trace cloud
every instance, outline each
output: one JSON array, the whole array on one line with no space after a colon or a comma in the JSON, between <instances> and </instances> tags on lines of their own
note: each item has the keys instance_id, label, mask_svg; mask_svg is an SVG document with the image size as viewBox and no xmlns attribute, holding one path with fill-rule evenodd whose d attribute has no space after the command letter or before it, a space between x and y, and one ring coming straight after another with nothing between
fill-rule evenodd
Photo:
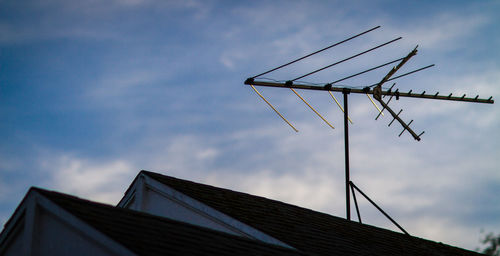
<instances>
[{"instance_id":1,"label":"cloud","mask_svg":"<svg viewBox=\"0 0 500 256\"><path fill-rule=\"evenodd\" d=\"M0 202L2 202L9 198L9 192L11 189L10 185L5 181L1 179L0 180Z\"/></svg>"},{"instance_id":2,"label":"cloud","mask_svg":"<svg viewBox=\"0 0 500 256\"><path fill-rule=\"evenodd\" d=\"M41 160L41 165L47 174L47 180L44 181L44 185L50 189L54 189L59 191L102 202L114 204L122 197L124 192L138 171L129 162L122 160L110 160L101 162L90 159L80 158L69 155L56 155L48 159Z\"/></svg>"},{"instance_id":3,"label":"cloud","mask_svg":"<svg viewBox=\"0 0 500 256\"><path fill-rule=\"evenodd\" d=\"M434 238L441 238L438 241L451 245L459 245L472 250L478 245L479 229L476 227L460 225L456 225L456 220L451 218L432 216L433 217L425 216L420 216L407 221L407 229L411 230L420 237L425 239Z\"/></svg>"},{"instance_id":4,"label":"cloud","mask_svg":"<svg viewBox=\"0 0 500 256\"><path fill-rule=\"evenodd\" d=\"M281 201L324 212L328 212L335 208L340 208L343 204L344 200L341 188L335 186L332 175L328 173L314 170L294 171L287 173L281 173L268 169L262 170L255 170L250 173L235 172L222 174L218 173L213 173L204 178L205 182L213 185L237 190Z\"/></svg>"},{"instance_id":5,"label":"cloud","mask_svg":"<svg viewBox=\"0 0 500 256\"><path fill-rule=\"evenodd\" d=\"M214 162L220 153L216 146L210 143L211 140L206 139L201 136L185 135L169 139L169 141L161 140L154 142L155 154L147 158L149 161L148 166L153 169L169 170L173 172L196 173L207 171L214 171Z\"/></svg>"},{"instance_id":6,"label":"cloud","mask_svg":"<svg viewBox=\"0 0 500 256\"><path fill-rule=\"evenodd\" d=\"M457 47L464 47L472 34L481 27L489 23L489 17L481 13L469 13L465 14L458 12L445 12L430 16L426 20L421 20L417 23L404 23L406 24L388 23L384 28L384 34L401 35L405 38L404 42L407 42L409 47L416 44L420 45L420 49L425 50L452 51Z\"/></svg>"},{"instance_id":7,"label":"cloud","mask_svg":"<svg viewBox=\"0 0 500 256\"><path fill-rule=\"evenodd\" d=\"M86 0L74 2L55 0L41 2L28 0L22 3L15 2L5 3L3 7L9 10L13 15L8 18L0 19L0 43L9 45L21 43L32 43L65 39L97 41L101 43L105 41L120 42L129 42L143 39L147 37L139 34L148 32L152 17L156 18L155 24L166 22L178 13L186 11L198 20L202 20L208 16L212 9L210 4L196 0L182 1L123 0L115 1L103 1ZM130 19L130 10L140 13L144 12L150 14L139 21ZM23 19L28 15L37 21L29 23L30 19ZM182 16L177 19L182 20Z\"/></svg>"}]
</instances>

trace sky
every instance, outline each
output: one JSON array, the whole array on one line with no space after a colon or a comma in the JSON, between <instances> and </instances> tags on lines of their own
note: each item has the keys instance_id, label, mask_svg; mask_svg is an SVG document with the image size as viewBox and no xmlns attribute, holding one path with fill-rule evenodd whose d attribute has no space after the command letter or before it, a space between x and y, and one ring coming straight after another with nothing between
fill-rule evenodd
<instances>
[{"instance_id":1,"label":"sky","mask_svg":"<svg viewBox=\"0 0 500 256\"><path fill-rule=\"evenodd\" d=\"M17 1L0 0L0 225L6 222L31 186L54 190L101 202L116 204L139 171L147 170L279 200L345 218L343 114L326 92L300 91L301 95L336 127L331 129L288 89L258 87L259 91L300 131L295 132L272 111L249 86L243 84L245 79L376 26L381 28L278 71L264 75L265 79L288 80L401 36L400 41L300 80L311 83L326 83L407 55L417 44L419 52L397 74L435 63L433 68L398 79L395 88L406 91L475 96L498 99L500 95L500 1L228 1L80 0ZM375 122L377 111L364 94L350 94L349 115L354 123L349 127L351 180L412 235L473 250L479 246L482 232L500 232L500 105L402 98L389 104L395 110L403 109L401 116L418 133L426 131L419 143L406 133L399 137L400 124L386 125L392 120L388 114ZM363 223L398 231L376 209L358 195ZM386 67L342 82L340 86L359 87L378 82L392 67ZM343 94L334 93L341 103Z\"/></svg>"}]
</instances>

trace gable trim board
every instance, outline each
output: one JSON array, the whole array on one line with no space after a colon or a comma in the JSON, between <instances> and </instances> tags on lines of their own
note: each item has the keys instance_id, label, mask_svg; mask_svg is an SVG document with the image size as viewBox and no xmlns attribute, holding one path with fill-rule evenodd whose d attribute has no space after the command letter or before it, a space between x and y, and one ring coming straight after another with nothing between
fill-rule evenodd
<instances>
[{"instance_id":1,"label":"gable trim board","mask_svg":"<svg viewBox=\"0 0 500 256\"><path fill-rule=\"evenodd\" d=\"M28 204L26 195L21 202L17 207L14 213L10 218L4 225L4 227L0 235L0 255L4 255L9 247L10 248L15 241L15 237L21 237L20 239L23 244L27 244L25 241L29 238L24 235L25 225L26 205Z\"/></svg>"},{"instance_id":2,"label":"gable trim board","mask_svg":"<svg viewBox=\"0 0 500 256\"><path fill-rule=\"evenodd\" d=\"M117 206L132 209L166 217L192 224L198 225L235 235L241 236L292 249L296 249L291 246L267 234L229 216L174 189L156 180L141 172L132 183L122 199ZM176 204L171 207L181 207L189 211L197 217L193 220L186 216L181 217L168 215L164 212L160 214L148 209L147 202L151 192L161 196L163 201L154 203L163 205L170 204ZM207 224L196 218L201 218L205 221L211 222Z\"/></svg>"}]
</instances>

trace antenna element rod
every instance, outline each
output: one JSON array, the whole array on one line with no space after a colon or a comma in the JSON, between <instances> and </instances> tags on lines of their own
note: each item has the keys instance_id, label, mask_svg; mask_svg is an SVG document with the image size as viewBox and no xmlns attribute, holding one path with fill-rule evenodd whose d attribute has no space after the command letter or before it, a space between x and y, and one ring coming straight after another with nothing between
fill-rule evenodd
<instances>
[{"instance_id":1,"label":"antenna element rod","mask_svg":"<svg viewBox=\"0 0 500 256\"><path fill-rule=\"evenodd\" d=\"M383 107L389 111L393 117L395 119L412 135L415 140L419 141L421 140L419 136L399 117L399 113L397 114L390 108L388 106L381 98L379 101ZM401 114L401 111L400 112Z\"/></svg>"},{"instance_id":2,"label":"antenna element rod","mask_svg":"<svg viewBox=\"0 0 500 256\"><path fill-rule=\"evenodd\" d=\"M390 41L377 46L372 48L365 51L352 56L337 62L326 66L322 68L316 70L291 80L291 81L295 81L318 72L336 65L341 63L359 56L389 44L401 39L403 38L401 37L400 37Z\"/></svg>"},{"instance_id":3,"label":"antenna element rod","mask_svg":"<svg viewBox=\"0 0 500 256\"><path fill-rule=\"evenodd\" d=\"M384 115L382 112L382 111L375 103L368 93L366 94L367 96L370 100L375 108L379 111L379 115L381 114L383 117Z\"/></svg>"},{"instance_id":4,"label":"antenna element rod","mask_svg":"<svg viewBox=\"0 0 500 256\"><path fill-rule=\"evenodd\" d=\"M313 112L314 112L328 125L333 129L335 129L327 120L312 107L301 95L292 88L289 88L308 106Z\"/></svg>"},{"instance_id":5,"label":"antenna element rod","mask_svg":"<svg viewBox=\"0 0 500 256\"><path fill-rule=\"evenodd\" d=\"M344 110L340 104L331 91L329 91L329 93L336 103L341 110L343 113L344 111ZM353 124L352 120L348 117L347 117L350 123Z\"/></svg>"},{"instance_id":6,"label":"antenna element rod","mask_svg":"<svg viewBox=\"0 0 500 256\"><path fill-rule=\"evenodd\" d=\"M299 61L316 54L328 49L336 46L353 39L367 33L379 28L381 27L379 26L377 26L373 28L356 35L346 39L319 50L297 59L287 63L280 66L267 71L257 75L251 78L256 78L263 75L267 74L273 71L277 70L294 63Z\"/></svg>"},{"instance_id":7,"label":"antenna element rod","mask_svg":"<svg viewBox=\"0 0 500 256\"><path fill-rule=\"evenodd\" d=\"M401 59L394 60L390 62L388 62L384 64L374 67L358 73L351 75L335 81L331 82L331 84L334 84L344 80L346 80L348 79L374 70L388 65L394 63L403 59L404 58L399 58Z\"/></svg>"},{"instance_id":8,"label":"antenna element rod","mask_svg":"<svg viewBox=\"0 0 500 256\"><path fill-rule=\"evenodd\" d=\"M260 92L252 85L251 84L252 89L270 106L275 112L277 114L292 128L295 132L298 132L298 130L285 118L276 110L270 102L266 100Z\"/></svg>"}]
</instances>

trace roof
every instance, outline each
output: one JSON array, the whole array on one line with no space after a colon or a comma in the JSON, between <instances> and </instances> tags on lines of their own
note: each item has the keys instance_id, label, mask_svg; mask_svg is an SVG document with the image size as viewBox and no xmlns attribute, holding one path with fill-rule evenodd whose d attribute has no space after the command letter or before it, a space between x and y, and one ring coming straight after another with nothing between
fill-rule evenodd
<instances>
[{"instance_id":1,"label":"roof","mask_svg":"<svg viewBox=\"0 0 500 256\"><path fill-rule=\"evenodd\" d=\"M352 221L304 208L274 200L239 192L193 182L146 171L140 172L184 194L232 217L304 252L311 255L426 255L430 256L453 255L483 255L478 253L447 245Z\"/></svg>"},{"instance_id":2,"label":"roof","mask_svg":"<svg viewBox=\"0 0 500 256\"><path fill-rule=\"evenodd\" d=\"M139 255L236 255L279 255L288 256L305 255L299 251L269 244L262 242L225 233L158 216L81 199L73 196L36 188L30 189L41 194L65 210L135 253Z\"/></svg>"}]
</instances>

